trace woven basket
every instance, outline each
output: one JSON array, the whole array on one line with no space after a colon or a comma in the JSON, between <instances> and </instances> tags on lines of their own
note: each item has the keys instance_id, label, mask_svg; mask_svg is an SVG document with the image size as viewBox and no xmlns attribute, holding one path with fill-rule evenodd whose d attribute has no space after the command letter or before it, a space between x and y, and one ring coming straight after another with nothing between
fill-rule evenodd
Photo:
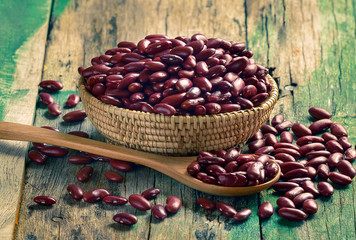
<instances>
[{"instance_id":1,"label":"woven basket","mask_svg":"<svg viewBox=\"0 0 356 240\"><path fill-rule=\"evenodd\" d=\"M203 151L226 149L244 144L252 135L258 131L268 118L278 98L278 88L273 78L268 75L272 88L269 98L258 107L250 109L213 115L201 116L164 116L164 115L130 110L103 103L86 90L82 77L79 81L79 91L84 108L89 118L96 128L106 139L110 144L121 145L130 148L155 153L173 155L193 155Z\"/></svg>"}]
</instances>

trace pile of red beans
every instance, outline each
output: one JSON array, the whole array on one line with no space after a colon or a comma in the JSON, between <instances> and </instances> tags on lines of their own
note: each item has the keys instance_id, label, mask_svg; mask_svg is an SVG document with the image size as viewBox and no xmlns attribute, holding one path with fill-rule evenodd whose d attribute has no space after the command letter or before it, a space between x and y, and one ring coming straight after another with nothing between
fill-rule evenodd
<instances>
[{"instance_id":1,"label":"pile of red beans","mask_svg":"<svg viewBox=\"0 0 356 240\"><path fill-rule=\"evenodd\" d=\"M309 215L317 212L318 205L314 198L320 196L329 197L333 195L335 188L326 180L338 185L348 185L356 175L356 171L351 162L356 159L356 152L349 140L347 130L340 124L330 120L331 114L323 108L313 107L308 110L315 121L308 127L303 124L284 120L284 116L280 114L276 115L271 121L271 125L265 124L250 140L248 147L253 154L241 154L238 149L221 150L210 152L201 152L196 161L189 165L187 169L189 174L207 183L224 186L251 186L263 183L266 177L273 178L278 170L274 164L278 164L281 169L281 180L273 185L273 189L284 195L276 201L279 208L278 214L282 217L294 221L305 220ZM217 203L216 208L224 215L239 221L247 219L251 212L245 209L238 213L231 205ZM258 213L261 218L270 217L274 211L273 206L269 203L262 203ZM211 210L215 204L210 200L198 198L198 202L203 208ZM312 180L319 180L317 187ZM296 139L296 145L292 143ZM289 132L290 128L293 133Z\"/></svg>"},{"instance_id":2,"label":"pile of red beans","mask_svg":"<svg viewBox=\"0 0 356 240\"><path fill-rule=\"evenodd\" d=\"M252 57L254 52L246 49L246 44L223 40L219 38L208 38L201 34L195 34L190 38L182 37L170 38L164 35L156 34L147 36L137 43L124 41L117 44L117 48L109 49L102 55L91 59L92 66L87 68L81 67L77 70L85 80L86 89L101 101L105 103L132 110L169 115L198 115L215 114L248 109L259 105L268 98L271 85L267 77L268 69L256 63Z\"/></svg>"}]
</instances>

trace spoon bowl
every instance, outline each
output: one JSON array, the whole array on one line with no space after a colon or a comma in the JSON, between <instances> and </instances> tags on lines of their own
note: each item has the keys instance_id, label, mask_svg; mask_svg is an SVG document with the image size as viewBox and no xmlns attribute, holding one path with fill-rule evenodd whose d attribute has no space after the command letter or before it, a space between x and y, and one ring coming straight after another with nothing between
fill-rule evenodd
<instances>
[{"instance_id":1,"label":"spoon bowl","mask_svg":"<svg viewBox=\"0 0 356 240\"><path fill-rule=\"evenodd\" d=\"M205 183L189 175L186 170L188 165L192 162L196 160L196 156L186 157L176 157L160 155L135 150L89 139L38 127L15 123L5 122L0 122L0 139L10 140L14 140L44 143L68 148L81 151L134 163L146 166L162 173L182 183L187 186L202 192L208 193L213 195L228 196L243 196L257 193L272 186L280 178L280 167L277 175L269 181L259 185L247 187L231 187L219 186Z\"/></svg>"}]
</instances>

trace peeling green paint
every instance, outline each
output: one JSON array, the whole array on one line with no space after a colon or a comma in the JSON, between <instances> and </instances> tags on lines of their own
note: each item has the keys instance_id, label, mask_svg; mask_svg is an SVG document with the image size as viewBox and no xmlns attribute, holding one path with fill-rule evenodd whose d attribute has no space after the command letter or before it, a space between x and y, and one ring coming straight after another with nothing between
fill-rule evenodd
<instances>
[{"instance_id":1,"label":"peeling green paint","mask_svg":"<svg viewBox=\"0 0 356 240\"><path fill-rule=\"evenodd\" d=\"M18 53L25 42L30 40L34 35L45 23L48 16L48 10L50 7L51 1L36 0L12 0L10 1L0 1L0 20L1 24L0 31L0 56L1 60L0 69L0 120L3 120L6 113L6 106L9 98L15 94L26 94L26 91L13 91L12 86L16 69L16 61L18 58ZM58 17L70 0L60 0L55 3L53 12L54 16Z\"/></svg>"}]
</instances>

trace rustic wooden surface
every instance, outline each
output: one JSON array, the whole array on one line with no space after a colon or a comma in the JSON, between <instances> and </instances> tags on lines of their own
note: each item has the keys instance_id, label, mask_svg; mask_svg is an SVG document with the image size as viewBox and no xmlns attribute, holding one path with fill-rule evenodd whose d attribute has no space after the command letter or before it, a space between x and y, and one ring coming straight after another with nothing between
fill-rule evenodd
<instances>
[{"instance_id":1,"label":"rustic wooden surface","mask_svg":"<svg viewBox=\"0 0 356 240\"><path fill-rule=\"evenodd\" d=\"M280 98L272 114L283 113L289 120L309 123L307 109L311 106L324 107L334 114L333 120L344 124L348 129L351 142L356 142L355 48L355 0L347 1L296 1L274 0L262 1L206 0L202 1L144 0L125 1L65 0L50 0L38 4L16 8L20 1L15 1L6 15L0 2L0 19L6 19L5 24L9 29L17 25L9 24L21 20L13 19L10 10L27 11L28 18L43 19L27 30L26 40L14 46L15 51L1 50L8 64L12 64L14 71L1 65L0 72L0 86L1 120L32 124L37 126L48 125L57 127L62 131L83 130L89 132L92 139L103 140L88 120L75 124L66 124L61 119L49 116L44 106L38 103L35 110L38 81L46 79L61 80L66 87L59 93L54 95L56 101L62 106L69 95L76 92L77 67L90 65L90 59L115 46L118 41L127 40L136 41L151 33L163 33L172 36L182 35L189 36L197 32L232 40L243 41L255 52L254 58L261 64L275 69L274 76L279 78ZM89 204L72 200L66 192L66 186L76 182L75 175L80 166L69 164L65 158L51 159L43 166L38 166L25 159L29 144L23 143L1 142L0 160L3 167L0 173L0 239L11 239L13 234L16 239L247 239L355 239L356 214L355 181L349 187L339 188L331 199L318 198L319 212L301 224L282 220L276 213L270 220L259 220L256 213L259 204L270 200L274 206L278 197L270 190L248 197L235 198L213 197L191 189L155 171L142 167L125 174L124 183L111 183L102 175L111 167L106 163L96 162L91 164L95 169L93 177L88 183L80 184L86 190L100 187L110 189L114 194L128 197L131 193L138 193L153 186L161 188L161 193L152 203L163 204L167 196L175 195L183 199L183 208L177 213L160 222L154 219L149 212L139 212L128 205L117 207L109 206L101 203ZM201 210L194 202L201 196L205 196L234 205L237 209L250 208L253 213L247 222L236 223L215 212ZM137 214L140 222L131 227L118 225L112 221L113 214L126 211ZM59 201L56 205L46 208L35 205L32 200L36 195L51 195ZM14 226L21 187L25 161L26 167L22 197L18 217L18 224L14 233ZM0 35L0 45L3 50L17 39L15 34L5 39ZM9 59L14 56L18 59L12 63ZM74 109L82 109L81 103ZM72 110L63 108L64 113Z\"/></svg>"}]
</instances>

